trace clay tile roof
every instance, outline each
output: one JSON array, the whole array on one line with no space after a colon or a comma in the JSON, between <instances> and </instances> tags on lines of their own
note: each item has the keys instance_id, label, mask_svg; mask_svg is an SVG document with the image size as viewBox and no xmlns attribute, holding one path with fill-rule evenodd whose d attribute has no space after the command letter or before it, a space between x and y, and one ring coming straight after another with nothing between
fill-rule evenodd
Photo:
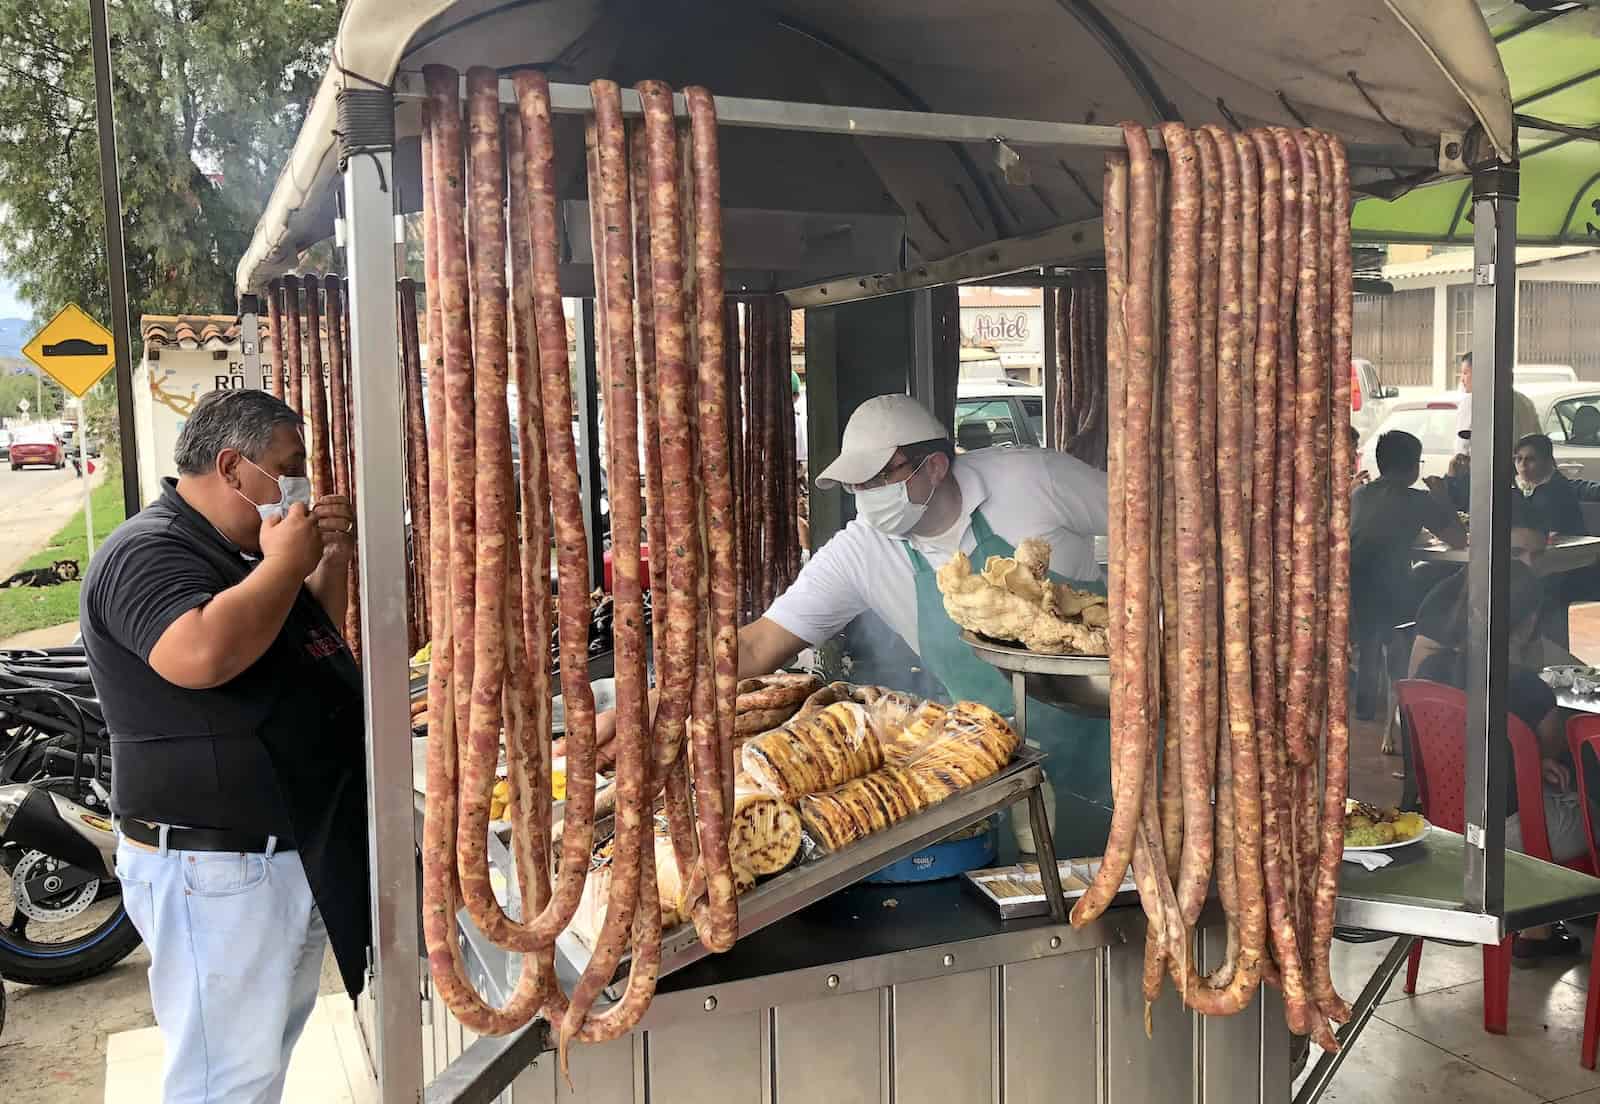
<instances>
[{"instance_id":1,"label":"clay tile roof","mask_svg":"<svg viewBox=\"0 0 1600 1104\"><path fill-rule=\"evenodd\" d=\"M237 317L221 315L200 316L188 315L177 316L143 315L140 320L142 337L147 347L212 348L223 348L238 341L240 330Z\"/></svg>"}]
</instances>

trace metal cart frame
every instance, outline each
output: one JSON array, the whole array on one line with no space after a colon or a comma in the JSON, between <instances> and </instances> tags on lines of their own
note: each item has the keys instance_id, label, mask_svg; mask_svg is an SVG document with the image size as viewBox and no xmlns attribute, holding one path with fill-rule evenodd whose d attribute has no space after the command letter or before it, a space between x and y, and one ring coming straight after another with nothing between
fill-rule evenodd
<instances>
[{"instance_id":1,"label":"metal cart frame","mask_svg":"<svg viewBox=\"0 0 1600 1104\"><path fill-rule=\"evenodd\" d=\"M374 1013L369 1044L382 1100L420 1100L423 1092L417 1043L425 982L418 953L417 876L409 742L396 736L408 732L402 411L395 289L403 254L393 163L393 103L421 97L418 76L402 72L391 89L349 89L343 96L389 97L388 111L359 113L377 126L342 134L342 226L349 283L357 490L362 604L374 935L369 977ZM1471 623L1468 828L1458 899L1440 903L1364 901L1361 915L1366 926L1416 935L1458 933L1464 922L1483 938L1504 928L1506 915L1503 780L1488 750L1502 735L1505 718L1509 487L1499 480L1479 479L1471 489L1475 531L1491 538L1473 543L1468 571L1478 610ZM1490 444L1480 452L1481 466L1496 465L1510 450L1518 168L1490 157L1472 172L1475 234L1474 438ZM719 125L943 142L983 142L1107 149L1123 148L1117 127L718 97ZM828 305L1092 258L1101 252L1099 224L1093 220L983 247L904 272L827 281L785 292L796 308ZM521 1068L506 1040L482 1040L427 1098L490 1100ZM1428 148L1351 146L1351 163L1416 171L1437 170L1444 162ZM552 85L555 113L586 113L593 106L587 86ZM640 114L638 95L623 91L624 114ZM502 106L514 103L509 81L501 84ZM247 312L244 332L251 333L256 319ZM1346 1029L1352 1039L1364 1015Z\"/></svg>"}]
</instances>

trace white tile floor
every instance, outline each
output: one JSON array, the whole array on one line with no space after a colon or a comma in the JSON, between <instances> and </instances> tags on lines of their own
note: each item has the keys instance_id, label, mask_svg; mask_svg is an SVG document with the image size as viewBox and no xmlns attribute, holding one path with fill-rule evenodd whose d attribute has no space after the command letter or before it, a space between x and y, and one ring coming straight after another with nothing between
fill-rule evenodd
<instances>
[{"instance_id":1,"label":"white tile floor","mask_svg":"<svg viewBox=\"0 0 1600 1104\"><path fill-rule=\"evenodd\" d=\"M1512 971L1507 1035L1493 1036L1482 1029L1482 949L1429 943L1425 946L1415 995L1403 993L1403 967L1369 1025L1323 1096L1325 1104L1398 1104L1435 1099L1470 1104L1481 1102L1600 1104L1600 1073L1583 1069L1578 1059L1589 971L1588 956ZM1340 993L1352 1002L1392 945L1388 940L1371 945L1335 944L1334 967Z\"/></svg>"},{"instance_id":2,"label":"white tile floor","mask_svg":"<svg viewBox=\"0 0 1600 1104\"><path fill-rule=\"evenodd\" d=\"M365 1095L356 1090L367 1083L365 1070L347 1070L347 1063L360 1060L349 1047L358 1046L349 1000L341 993L321 997L292 1056L283 1099L298 1104L360 1104ZM109 1035L106 1054L105 1104L160 1104L163 1044L156 1026Z\"/></svg>"}]
</instances>

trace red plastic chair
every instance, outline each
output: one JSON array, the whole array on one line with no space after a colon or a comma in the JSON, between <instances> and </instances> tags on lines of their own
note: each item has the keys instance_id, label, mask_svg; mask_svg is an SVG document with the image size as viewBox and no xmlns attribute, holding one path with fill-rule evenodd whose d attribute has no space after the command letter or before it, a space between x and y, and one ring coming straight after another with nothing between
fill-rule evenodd
<instances>
[{"instance_id":1,"label":"red plastic chair","mask_svg":"<svg viewBox=\"0 0 1600 1104\"><path fill-rule=\"evenodd\" d=\"M1464 834L1466 694L1452 687L1423 680L1402 680L1396 688L1413 747L1412 761L1424 814L1431 823ZM1536 735L1515 715L1507 715L1507 732L1512 748L1512 765L1517 792L1524 853L1552 862L1544 813L1542 764ZM1505 1034L1509 1000L1512 936L1508 935L1498 946L1484 946L1484 1027L1490 1033ZM1418 940L1410 954L1404 992L1414 993L1424 944ZM1592 873L1591 859L1586 856L1564 865Z\"/></svg>"},{"instance_id":2,"label":"red plastic chair","mask_svg":"<svg viewBox=\"0 0 1600 1104\"><path fill-rule=\"evenodd\" d=\"M1585 775L1586 758L1595 762L1600 770L1600 716L1584 714L1569 718L1567 729L1568 740L1574 764L1591 869L1600 870L1600 852L1597 848L1590 810L1590 794ZM1591 956L1590 976L1587 992L1585 1018L1582 1036L1580 1061L1586 1069L1596 1069L1597 1045L1600 1041L1600 940L1596 940Z\"/></svg>"}]
</instances>

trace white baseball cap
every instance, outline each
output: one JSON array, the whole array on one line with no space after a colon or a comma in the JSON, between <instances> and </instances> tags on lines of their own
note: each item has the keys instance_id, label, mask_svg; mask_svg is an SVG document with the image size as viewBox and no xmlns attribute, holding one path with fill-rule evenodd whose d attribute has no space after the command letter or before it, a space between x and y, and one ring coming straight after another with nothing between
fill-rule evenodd
<instances>
[{"instance_id":1,"label":"white baseball cap","mask_svg":"<svg viewBox=\"0 0 1600 1104\"><path fill-rule=\"evenodd\" d=\"M927 409L909 395L890 394L874 397L861 404L852 414L845 428L839 456L818 475L816 483L820 489L830 489L838 484L852 485L866 482L881 472L899 447L936 439L949 440L949 434Z\"/></svg>"}]
</instances>

